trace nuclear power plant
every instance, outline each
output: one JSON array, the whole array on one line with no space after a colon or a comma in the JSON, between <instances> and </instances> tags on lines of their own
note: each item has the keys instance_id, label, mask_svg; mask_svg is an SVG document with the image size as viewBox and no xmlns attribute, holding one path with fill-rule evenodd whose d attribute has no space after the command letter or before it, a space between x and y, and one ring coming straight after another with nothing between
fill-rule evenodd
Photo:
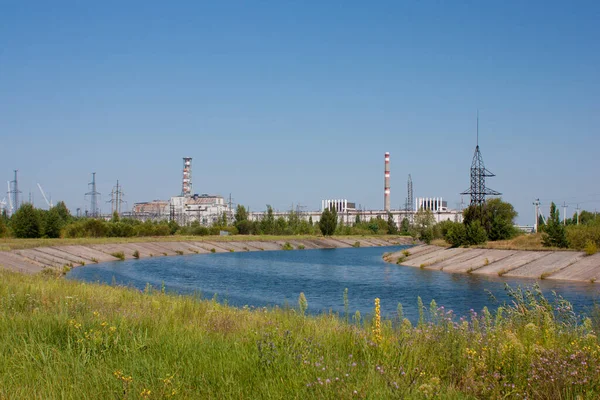
<instances>
[{"instance_id":1,"label":"nuclear power plant","mask_svg":"<svg viewBox=\"0 0 600 400\"><path fill-rule=\"evenodd\" d=\"M421 197L413 198L413 186L412 177L408 173L407 193L398 197L407 199L403 208L393 209L391 195L391 172L390 153L385 151L384 156L383 209L368 210L357 206L357 201L351 201L346 198L328 199L321 200L321 207L312 211L297 211L299 218L315 222L319 221L322 211L326 209L333 209L337 212L340 224L351 224L355 222L358 216L361 221L369 221L376 218L387 219L390 214L399 227L402 219L407 218L412 221L416 213L421 209L431 211L437 222L447 220L462 221L462 211L449 209L446 202L440 197ZM192 157L183 157L183 165L181 179L181 195L172 197L168 200L156 200L134 204L131 213L124 213L128 216L142 220L169 220L174 221L181 225L185 225L195 222L205 226L209 226L225 217L229 221L233 220L234 212L232 204L219 195L201 194L194 194L192 161ZM249 219L254 221L263 219L267 211L249 212ZM289 211L273 211L275 218L288 215Z\"/></svg>"}]
</instances>

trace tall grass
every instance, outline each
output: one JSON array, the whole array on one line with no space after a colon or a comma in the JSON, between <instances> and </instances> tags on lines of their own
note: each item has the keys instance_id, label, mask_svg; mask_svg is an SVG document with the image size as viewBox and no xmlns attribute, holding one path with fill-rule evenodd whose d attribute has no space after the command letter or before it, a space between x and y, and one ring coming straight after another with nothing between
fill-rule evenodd
<instances>
[{"instance_id":1,"label":"tall grass","mask_svg":"<svg viewBox=\"0 0 600 400\"><path fill-rule=\"evenodd\" d=\"M509 291L515 302L492 314L486 310L460 319L433 302L427 308L421 304L421 320L415 327L406 319L391 321L376 316L361 320L359 313L348 322L331 313L309 318L292 309L234 308L188 296L171 295L149 287L144 291L68 281L40 276L28 276L2 271L0 278L0 398L19 399L44 398L241 398L264 399L297 398L513 398L597 398L600 394L600 347L591 321L578 319L569 304L559 298L548 300L537 289Z\"/></svg>"}]
</instances>

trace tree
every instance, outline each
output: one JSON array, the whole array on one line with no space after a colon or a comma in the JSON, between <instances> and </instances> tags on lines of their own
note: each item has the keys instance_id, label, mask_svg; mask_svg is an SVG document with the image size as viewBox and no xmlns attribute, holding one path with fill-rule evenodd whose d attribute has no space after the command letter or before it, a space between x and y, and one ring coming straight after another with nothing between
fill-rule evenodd
<instances>
[{"instance_id":1,"label":"tree","mask_svg":"<svg viewBox=\"0 0 600 400\"><path fill-rule=\"evenodd\" d=\"M266 234L273 234L274 232L275 224L275 220L273 210L271 206L267 204L267 212L263 217L260 223L260 227L261 233Z\"/></svg>"},{"instance_id":2,"label":"tree","mask_svg":"<svg viewBox=\"0 0 600 400\"><path fill-rule=\"evenodd\" d=\"M547 247L555 247L564 248L568 247L568 242L567 240L565 227L561 224L560 219L559 213L554 202L552 202L550 209L550 215L547 221L547 223L542 234L542 244Z\"/></svg>"},{"instance_id":3,"label":"tree","mask_svg":"<svg viewBox=\"0 0 600 400\"><path fill-rule=\"evenodd\" d=\"M112 222L116 223L120 221L120 217L117 211L114 211L112 215L111 222Z\"/></svg>"},{"instance_id":4,"label":"tree","mask_svg":"<svg viewBox=\"0 0 600 400\"><path fill-rule=\"evenodd\" d=\"M30 204L26 203L21 206L11 218L11 226L14 233L17 238L37 238L41 237L42 231L42 222L38 211Z\"/></svg>"},{"instance_id":5,"label":"tree","mask_svg":"<svg viewBox=\"0 0 600 400\"><path fill-rule=\"evenodd\" d=\"M410 223L408 219L409 218L404 217L401 222L400 233L404 235L409 234L410 230Z\"/></svg>"},{"instance_id":6,"label":"tree","mask_svg":"<svg viewBox=\"0 0 600 400\"><path fill-rule=\"evenodd\" d=\"M2 238L8 235L8 229L4 218L0 217L0 238Z\"/></svg>"},{"instance_id":7,"label":"tree","mask_svg":"<svg viewBox=\"0 0 600 400\"><path fill-rule=\"evenodd\" d=\"M355 226L359 225L361 222L360 214L357 214L355 218Z\"/></svg>"},{"instance_id":8,"label":"tree","mask_svg":"<svg viewBox=\"0 0 600 400\"><path fill-rule=\"evenodd\" d=\"M395 222L391 213L389 211L388 213L387 224L387 228L388 234L394 234L392 235L398 234L398 228Z\"/></svg>"},{"instance_id":9,"label":"tree","mask_svg":"<svg viewBox=\"0 0 600 400\"><path fill-rule=\"evenodd\" d=\"M62 221L66 224L72 221L72 217L64 201L59 201L54 207L58 213Z\"/></svg>"},{"instance_id":10,"label":"tree","mask_svg":"<svg viewBox=\"0 0 600 400\"><path fill-rule=\"evenodd\" d=\"M321 231L324 236L329 236L333 235L337 227L337 211L332 207L330 208L326 208L322 213L319 223L319 227Z\"/></svg>"},{"instance_id":11,"label":"tree","mask_svg":"<svg viewBox=\"0 0 600 400\"><path fill-rule=\"evenodd\" d=\"M248 219L248 213L246 209L243 205L238 205L234 216L235 220L234 224L239 234L248 235L251 231L252 227L252 223Z\"/></svg>"},{"instance_id":12,"label":"tree","mask_svg":"<svg viewBox=\"0 0 600 400\"><path fill-rule=\"evenodd\" d=\"M447 231L444 238L451 246L456 247L467 244L468 243L467 238L467 231L466 227L463 223L453 222L448 226Z\"/></svg>"},{"instance_id":13,"label":"tree","mask_svg":"<svg viewBox=\"0 0 600 400\"><path fill-rule=\"evenodd\" d=\"M466 226L466 240L468 244L475 245L481 244L486 242L488 238L487 237L486 232L484 228L478 220L474 220L470 224Z\"/></svg>"},{"instance_id":14,"label":"tree","mask_svg":"<svg viewBox=\"0 0 600 400\"><path fill-rule=\"evenodd\" d=\"M52 207L45 215L44 224L44 236L51 238L59 238L61 233L62 228L65 226L65 222L62 219L58 209L56 207Z\"/></svg>"},{"instance_id":15,"label":"tree","mask_svg":"<svg viewBox=\"0 0 600 400\"><path fill-rule=\"evenodd\" d=\"M422 208L415 214L414 223L415 232L418 238L428 244L430 243L433 238L433 226L435 222L435 218L431 210L426 210Z\"/></svg>"},{"instance_id":16,"label":"tree","mask_svg":"<svg viewBox=\"0 0 600 400\"><path fill-rule=\"evenodd\" d=\"M483 205L472 205L463 211L463 221L467 226L471 225L473 221L479 221L481 226L485 229L488 238L493 241L511 239L516 233L514 226L514 221L518 214L510 203L504 202L500 197L487 200Z\"/></svg>"}]
</instances>

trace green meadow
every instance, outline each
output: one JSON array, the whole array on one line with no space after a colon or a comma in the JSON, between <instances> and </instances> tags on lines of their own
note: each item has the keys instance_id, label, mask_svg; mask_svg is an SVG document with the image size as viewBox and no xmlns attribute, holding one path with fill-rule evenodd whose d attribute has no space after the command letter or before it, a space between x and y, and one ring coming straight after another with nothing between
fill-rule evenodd
<instances>
[{"instance_id":1,"label":"green meadow","mask_svg":"<svg viewBox=\"0 0 600 400\"><path fill-rule=\"evenodd\" d=\"M541 399L597 399L600 395L600 347L596 334L597 322L592 311L589 318L579 318L569 303L559 298L545 299L536 288L510 290L514 302L491 313L484 309L462 318L435 304L423 305L415 298L420 311L419 321L413 324L403 318L402 305L392 319L379 316L379 300L373 299L373 315L359 315L351 312L352 298L345 298L347 312L340 314L304 315L311 298L301 298L297 307L268 309L247 307L237 308L212 300L166 293L149 287L144 292L134 289L76 282L44 275L25 275L1 270L0 275L0 399L282 399L295 398L366 399L397 398L433 399L518 398Z\"/></svg>"}]
</instances>

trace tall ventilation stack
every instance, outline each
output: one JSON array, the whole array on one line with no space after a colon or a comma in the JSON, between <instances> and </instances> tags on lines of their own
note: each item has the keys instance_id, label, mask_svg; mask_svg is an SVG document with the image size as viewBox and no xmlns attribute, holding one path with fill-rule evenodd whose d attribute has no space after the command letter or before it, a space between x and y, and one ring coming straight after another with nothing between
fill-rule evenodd
<instances>
[{"instance_id":1,"label":"tall ventilation stack","mask_svg":"<svg viewBox=\"0 0 600 400\"><path fill-rule=\"evenodd\" d=\"M385 155L385 159L384 182L384 211L390 211L391 207L390 206L390 164L389 166L390 158L390 153L386 151Z\"/></svg>"},{"instance_id":2,"label":"tall ventilation stack","mask_svg":"<svg viewBox=\"0 0 600 400\"><path fill-rule=\"evenodd\" d=\"M181 195L184 197L191 197L193 193L192 192L192 157L183 157L183 168L182 187L182 191Z\"/></svg>"}]
</instances>

